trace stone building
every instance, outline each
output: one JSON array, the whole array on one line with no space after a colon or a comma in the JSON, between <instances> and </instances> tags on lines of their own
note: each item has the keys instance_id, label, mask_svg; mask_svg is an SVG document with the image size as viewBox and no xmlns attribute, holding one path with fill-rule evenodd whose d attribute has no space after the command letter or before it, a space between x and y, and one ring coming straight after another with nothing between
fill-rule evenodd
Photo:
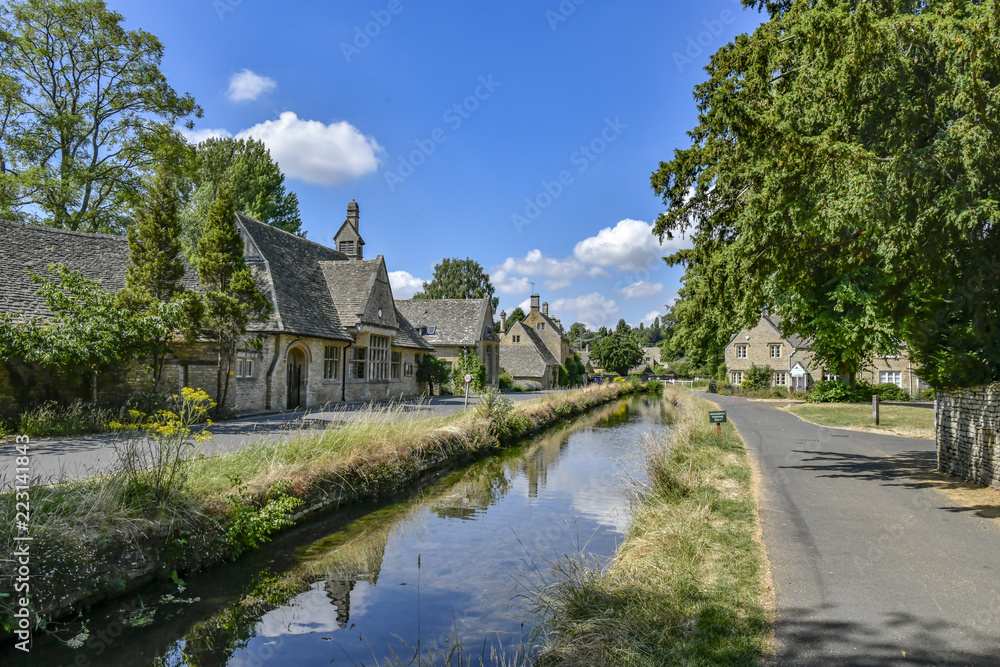
<instances>
[{"instance_id":1,"label":"stone building","mask_svg":"<svg viewBox=\"0 0 1000 667\"><path fill-rule=\"evenodd\" d=\"M227 406L239 413L312 407L329 403L420 395L422 389L415 377L419 357L434 350L396 309L383 256L364 260L357 203L353 201L334 241L345 253L238 214L235 222L244 244L244 258L262 292L274 307L267 321L250 324L248 340L259 337L260 347L248 344L239 349L231 380ZM43 273L48 264L63 264L82 273L113 292L124 288L129 255L127 239L118 236L78 233L0 221L0 312L21 314L25 319L47 316L45 305L26 272ZM169 392L184 386L203 389L215 396L217 364L215 352L209 341L175 346L175 354L167 359L160 388ZM0 374L0 409L10 412L20 406L51 398L61 400L74 397L56 383L24 379L24 371L15 361L6 363ZM99 381L101 401L115 402L150 382L147 374L139 365ZM199 289L196 273L189 266L183 282L191 289Z\"/></svg>"},{"instance_id":2,"label":"stone building","mask_svg":"<svg viewBox=\"0 0 1000 667\"><path fill-rule=\"evenodd\" d=\"M494 315L490 298L477 299L416 299L395 301L397 309L414 327L421 337L433 346L436 355L451 366L459 360L462 350L474 351L486 370L486 386L497 387L499 382L499 336L494 330Z\"/></svg>"},{"instance_id":3,"label":"stone building","mask_svg":"<svg viewBox=\"0 0 1000 667\"><path fill-rule=\"evenodd\" d=\"M501 339L500 352L500 364L517 382L536 389L550 389L557 383L560 366L559 360L548 348L536 329L527 325L526 321L520 321L512 324Z\"/></svg>"},{"instance_id":4,"label":"stone building","mask_svg":"<svg viewBox=\"0 0 1000 667\"><path fill-rule=\"evenodd\" d=\"M797 335L784 336L781 332L781 318L771 315L764 315L753 328L742 330L733 336L725 348L726 378L729 383L740 384L751 365L770 366L772 370L772 385L785 387L794 391L805 391L815 382L821 380L847 380L831 369L824 369L814 358L811 339L804 339ZM871 367L859 373L857 377L874 384L889 383L896 385L912 394L916 394L927 385L920 380L917 367L911 362L904 348L898 355L873 360Z\"/></svg>"},{"instance_id":5,"label":"stone building","mask_svg":"<svg viewBox=\"0 0 1000 667\"><path fill-rule=\"evenodd\" d=\"M573 353L568 336L559 319L549 315L548 302L539 305L540 297L537 293L530 296L530 309L523 322L526 327L532 328L554 357L558 359L560 365L564 364L567 359L572 357Z\"/></svg>"}]
</instances>

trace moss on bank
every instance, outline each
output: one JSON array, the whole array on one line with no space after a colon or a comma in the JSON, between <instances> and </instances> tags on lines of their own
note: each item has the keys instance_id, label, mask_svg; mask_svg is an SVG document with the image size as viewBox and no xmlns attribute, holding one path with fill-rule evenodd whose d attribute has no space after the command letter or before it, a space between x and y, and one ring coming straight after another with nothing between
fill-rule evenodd
<instances>
[{"instance_id":1,"label":"moss on bank","mask_svg":"<svg viewBox=\"0 0 1000 667\"><path fill-rule=\"evenodd\" d=\"M708 424L709 403L685 392L668 390L677 410L675 428L647 441L647 465L650 481L635 508L629 534L610 566L603 571L575 560L565 561L555 581L535 596L540 612L547 617L548 634L536 664L543 667L564 666L759 665L771 654L772 626L766 559L759 537L759 525L748 455L738 433L727 423L718 439L715 426Z\"/></svg>"},{"instance_id":2,"label":"moss on bank","mask_svg":"<svg viewBox=\"0 0 1000 667\"><path fill-rule=\"evenodd\" d=\"M301 502L297 511L288 518L299 523L318 510L392 495L454 466L475 459L589 409L641 389L633 385L613 385L551 395L512 407L501 404L444 418L403 419L399 408L373 408L351 421L282 441L260 442L231 454L184 463L186 482L181 492L154 506L124 491L115 475L32 488L32 610L40 625L177 571L196 571L233 557L252 544L258 535L234 534L240 509L257 508L263 514L269 504L290 498ZM13 564L0 563L0 590L9 590L14 577ZM0 548L13 549L13 525L0 528ZM13 517L15 496L0 493L0 508ZM0 598L0 618L10 628L9 598Z\"/></svg>"}]
</instances>

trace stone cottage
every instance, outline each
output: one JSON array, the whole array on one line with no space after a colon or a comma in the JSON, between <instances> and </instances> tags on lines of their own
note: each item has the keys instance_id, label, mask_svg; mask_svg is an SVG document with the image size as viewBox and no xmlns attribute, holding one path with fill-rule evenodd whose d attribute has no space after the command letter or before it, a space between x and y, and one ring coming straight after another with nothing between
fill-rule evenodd
<instances>
[{"instance_id":1,"label":"stone cottage","mask_svg":"<svg viewBox=\"0 0 1000 667\"><path fill-rule=\"evenodd\" d=\"M560 363L546 345L537 330L527 325L526 321L518 321L511 325L501 339L500 352L500 364L517 382L536 389L550 389L557 383Z\"/></svg>"},{"instance_id":2,"label":"stone cottage","mask_svg":"<svg viewBox=\"0 0 1000 667\"><path fill-rule=\"evenodd\" d=\"M486 386L497 387L499 382L499 336L494 330L494 316L490 298L475 299L416 299L396 301L396 308L410 322L421 337L433 346L436 356L442 359L450 366L459 360L462 350L474 351L486 370Z\"/></svg>"},{"instance_id":3,"label":"stone cottage","mask_svg":"<svg viewBox=\"0 0 1000 667\"><path fill-rule=\"evenodd\" d=\"M525 326L531 328L561 365L569 358L573 356L573 352L568 336L561 323L560 319L549 315L549 309L547 301L539 305L540 295L532 294L530 298L530 309L523 322Z\"/></svg>"},{"instance_id":4,"label":"stone cottage","mask_svg":"<svg viewBox=\"0 0 1000 667\"><path fill-rule=\"evenodd\" d=\"M784 336L781 332L781 318L771 315L763 315L754 327L742 330L731 338L724 351L727 373L727 382L738 385L751 365L770 366L773 372L772 385L785 387L793 391L805 391L815 382L821 380L847 380L831 370L824 369L814 359L811 339L805 339L797 335ZM874 384L893 383L911 394L916 394L927 385L920 380L917 369L903 348L898 355L873 360L872 366L859 373L857 377Z\"/></svg>"}]
</instances>

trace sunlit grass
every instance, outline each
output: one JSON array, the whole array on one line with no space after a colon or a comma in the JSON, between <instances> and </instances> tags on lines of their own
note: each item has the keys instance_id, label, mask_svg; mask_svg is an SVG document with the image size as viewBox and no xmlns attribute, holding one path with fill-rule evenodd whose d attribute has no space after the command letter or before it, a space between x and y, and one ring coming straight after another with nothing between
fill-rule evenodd
<instances>
[{"instance_id":1,"label":"sunlit grass","mask_svg":"<svg viewBox=\"0 0 1000 667\"><path fill-rule=\"evenodd\" d=\"M934 439L934 409L911 406L887 405L880 406L880 426L874 426L872 406L868 404L853 404L825 403L811 404L805 403L787 407L786 410L804 420L817 425L838 428L876 432L915 438Z\"/></svg>"}]
</instances>

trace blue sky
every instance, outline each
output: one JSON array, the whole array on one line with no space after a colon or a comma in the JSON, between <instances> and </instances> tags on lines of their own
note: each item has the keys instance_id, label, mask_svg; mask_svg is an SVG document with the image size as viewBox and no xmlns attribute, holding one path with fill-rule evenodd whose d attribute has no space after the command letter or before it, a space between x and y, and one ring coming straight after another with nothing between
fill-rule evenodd
<instances>
[{"instance_id":1,"label":"blue sky","mask_svg":"<svg viewBox=\"0 0 1000 667\"><path fill-rule=\"evenodd\" d=\"M634 325L662 313L678 287L681 269L666 267L660 258L673 247L660 247L648 230L663 206L649 187L650 173L677 148L684 147L697 115L691 93L711 53L738 34L754 30L761 17L731 0L608 3L595 0L517 0L480 6L475 3L386 0L343 2L279 2L272 0L176 0L169 2L109 0L109 6L125 15L128 26L149 30L165 43L163 70L175 90L192 93L206 111L192 138L223 134L255 136L267 143L299 197L307 237L330 245L352 197L359 202L366 257L384 254L397 298L408 298L442 257L472 257L488 269L506 311L528 300L531 283L566 325L576 321L612 327L621 317Z\"/></svg>"}]
</instances>

